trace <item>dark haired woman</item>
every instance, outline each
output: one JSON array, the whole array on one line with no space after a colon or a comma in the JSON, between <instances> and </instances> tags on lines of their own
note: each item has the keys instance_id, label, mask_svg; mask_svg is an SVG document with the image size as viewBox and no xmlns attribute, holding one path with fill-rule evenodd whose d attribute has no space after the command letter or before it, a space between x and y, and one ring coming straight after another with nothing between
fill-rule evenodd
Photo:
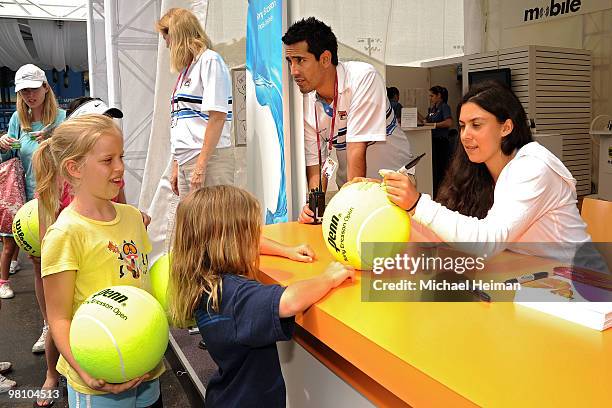
<instances>
[{"instance_id":1,"label":"dark haired woman","mask_svg":"<svg viewBox=\"0 0 612 408\"><path fill-rule=\"evenodd\" d=\"M385 177L390 200L410 212L414 220L428 228L446 242L480 242L484 253L493 254L509 247L511 242L543 242L582 243L591 241L584 222L578 213L575 180L560 160L545 148L533 140L527 124L525 112L519 100L509 89L494 83L486 83L472 88L463 98L459 106L460 142L436 201L427 195L418 193L407 177L394 172ZM532 245L521 247L521 253L559 258L573 257L571 253L560 254L558 250L571 251L568 246Z\"/></svg>"},{"instance_id":2,"label":"dark haired woman","mask_svg":"<svg viewBox=\"0 0 612 408\"><path fill-rule=\"evenodd\" d=\"M451 110L448 104L448 92L446 88L439 86L433 86L429 91L430 105L425 121L430 124L433 124L434 128L432 131L432 149L433 155L432 159L433 175L433 189L434 197L437 197L437 192L447 170L452 152L449 137L449 128L453 125Z\"/></svg>"}]
</instances>

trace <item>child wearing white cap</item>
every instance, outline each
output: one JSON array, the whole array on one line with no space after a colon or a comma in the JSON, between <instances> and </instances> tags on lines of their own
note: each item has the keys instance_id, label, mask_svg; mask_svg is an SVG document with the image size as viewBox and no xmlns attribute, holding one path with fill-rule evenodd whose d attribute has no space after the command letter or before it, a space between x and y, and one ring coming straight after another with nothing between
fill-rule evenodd
<instances>
[{"instance_id":1,"label":"child wearing white cap","mask_svg":"<svg viewBox=\"0 0 612 408\"><path fill-rule=\"evenodd\" d=\"M25 172L25 194L28 201L33 199L36 185L32 162L32 157L43 137L43 131L58 126L66 117L65 111L59 108L56 98L48 82L43 70L32 64L26 64L18 69L15 76L15 90L17 94L16 109L9 122L8 133L0 138L0 152L2 161L18 156L22 162ZM34 266L35 278L35 292L45 323L42 333L32 348L32 352L45 352L45 345L48 329L46 322L46 309L42 284L40 258L31 258ZM16 249L15 242L11 236L3 236L3 247L0 283L0 297L5 298L13 297L13 292L8 282L9 266L12 255ZM48 364L48 369L44 387L55 386L59 376L54 366ZM52 355L58 352L54 349L47 351L47 360L58 360Z\"/></svg>"}]
</instances>

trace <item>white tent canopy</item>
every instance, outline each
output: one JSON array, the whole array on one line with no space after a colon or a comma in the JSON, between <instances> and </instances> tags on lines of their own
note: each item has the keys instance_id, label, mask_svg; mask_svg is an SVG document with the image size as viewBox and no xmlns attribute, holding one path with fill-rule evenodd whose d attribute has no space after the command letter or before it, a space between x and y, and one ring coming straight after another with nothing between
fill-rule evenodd
<instances>
[{"instance_id":1,"label":"white tent canopy","mask_svg":"<svg viewBox=\"0 0 612 408\"><path fill-rule=\"evenodd\" d=\"M45 0L41 1L19 0L5 0L0 2L0 16L18 18L57 20L68 20L85 21L87 17L86 0Z\"/></svg>"},{"instance_id":2,"label":"white tent canopy","mask_svg":"<svg viewBox=\"0 0 612 408\"><path fill-rule=\"evenodd\" d=\"M0 18L0 66L6 66L13 70L17 70L22 65L29 63L34 63L44 69L54 68L61 71L68 65L73 71L82 71L87 70L88 64L86 23L81 21L69 21L34 19L24 20L13 18Z\"/></svg>"},{"instance_id":3,"label":"white tent canopy","mask_svg":"<svg viewBox=\"0 0 612 408\"><path fill-rule=\"evenodd\" d=\"M14 70L27 63L34 63L45 69L52 69L63 70L67 66L76 71L82 71L87 70L87 40L86 21L87 15L86 0L46 0L40 1L20 0L0 1L0 66L6 66Z\"/></svg>"}]
</instances>

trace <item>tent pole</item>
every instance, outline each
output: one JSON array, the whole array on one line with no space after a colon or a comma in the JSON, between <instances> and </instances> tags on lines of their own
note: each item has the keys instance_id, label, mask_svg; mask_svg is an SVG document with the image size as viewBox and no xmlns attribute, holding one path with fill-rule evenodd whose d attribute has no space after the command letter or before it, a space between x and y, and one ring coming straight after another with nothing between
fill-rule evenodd
<instances>
[{"instance_id":1,"label":"tent pole","mask_svg":"<svg viewBox=\"0 0 612 408\"><path fill-rule=\"evenodd\" d=\"M94 20L93 11L93 0L87 0L87 32L88 54L89 87L91 96L96 98L95 92L94 65L95 57L94 53L95 41Z\"/></svg>"},{"instance_id":2,"label":"tent pole","mask_svg":"<svg viewBox=\"0 0 612 408\"><path fill-rule=\"evenodd\" d=\"M104 0L105 27L106 41L107 75L108 89L108 105L122 109L121 99L120 78L118 48L118 39L117 30L118 32L117 0Z\"/></svg>"}]
</instances>

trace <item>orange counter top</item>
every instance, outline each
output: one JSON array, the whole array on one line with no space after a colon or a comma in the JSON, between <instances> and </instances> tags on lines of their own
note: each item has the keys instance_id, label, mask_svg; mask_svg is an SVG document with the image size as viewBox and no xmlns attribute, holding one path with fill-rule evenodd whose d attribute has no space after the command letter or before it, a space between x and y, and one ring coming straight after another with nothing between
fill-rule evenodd
<instances>
[{"instance_id":1,"label":"orange counter top","mask_svg":"<svg viewBox=\"0 0 612 408\"><path fill-rule=\"evenodd\" d=\"M370 387L356 385L357 389L378 405L389 405L432 406L460 407L467 406L508 407L547 406L612 406L612 330L600 332L508 302L491 303L477 302L458 303L442 302L401 303L361 301L360 278L359 273L355 283L345 282L296 320L301 327L395 397L391 399L378 396ZM263 233L266 237L288 244L309 243L316 252L317 260L309 265L277 257L261 256L262 282L286 284L320 274L333 259L324 244L320 226L287 223L266 226ZM540 270L548 261L522 255L505 253L496 257L496 262L507 262L519 268L522 264Z\"/></svg>"}]
</instances>

